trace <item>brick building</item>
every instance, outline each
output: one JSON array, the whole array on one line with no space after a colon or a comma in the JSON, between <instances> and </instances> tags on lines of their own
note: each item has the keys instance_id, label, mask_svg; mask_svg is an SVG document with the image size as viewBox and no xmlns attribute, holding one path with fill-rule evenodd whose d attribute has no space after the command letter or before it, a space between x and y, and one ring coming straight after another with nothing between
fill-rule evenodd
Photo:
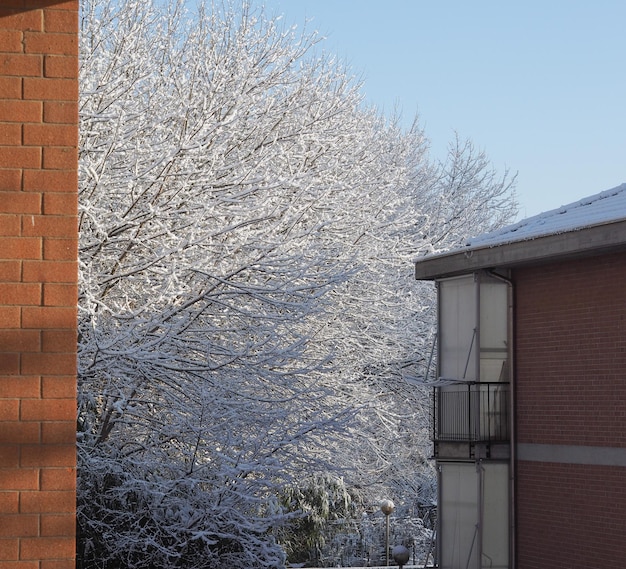
<instances>
[{"instance_id":1,"label":"brick building","mask_svg":"<svg viewBox=\"0 0 626 569\"><path fill-rule=\"evenodd\" d=\"M77 251L78 39L78 0L1 0L0 5L0 567L52 569L75 567L75 462Z\"/></svg>"},{"instance_id":2,"label":"brick building","mask_svg":"<svg viewBox=\"0 0 626 569\"><path fill-rule=\"evenodd\" d=\"M487 568L552 569L590 566L616 569L623 567L626 551L626 184L569 205L528 219L500 231L470 240L467 247L417 261L416 278L437 281L439 301L438 378L434 383L434 451L439 473L439 563L445 569Z\"/></svg>"}]
</instances>

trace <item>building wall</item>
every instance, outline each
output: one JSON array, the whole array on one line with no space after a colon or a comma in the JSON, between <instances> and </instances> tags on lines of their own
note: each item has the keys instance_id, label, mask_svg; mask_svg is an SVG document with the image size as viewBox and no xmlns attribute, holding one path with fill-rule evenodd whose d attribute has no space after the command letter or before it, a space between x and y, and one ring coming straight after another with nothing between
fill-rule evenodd
<instances>
[{"instance_id":1,"label":"building wall","mask_svg":"<svg viewBox=\"0 0 626 569\"><path fill-rule=\"evenodd\" d=\"M77 278L78 0L1 0L0 5L0 568L58 569L74 567L75 547L75 503L76 327Z\"/></svg>"},{"instance_id":2,"label":"building wall","mask_svg":"<svg viewBox=\"0 0 626 569\"><path fill-rule=\"evenodd\" d=\"M605 568L622 567L626 556L626 384L626 254L615 254L518 270L514 274L515 289L516 377L516 438L518 457L516 465L517 557L519 569L597 566Z\"/></svg>"}]
</instances>

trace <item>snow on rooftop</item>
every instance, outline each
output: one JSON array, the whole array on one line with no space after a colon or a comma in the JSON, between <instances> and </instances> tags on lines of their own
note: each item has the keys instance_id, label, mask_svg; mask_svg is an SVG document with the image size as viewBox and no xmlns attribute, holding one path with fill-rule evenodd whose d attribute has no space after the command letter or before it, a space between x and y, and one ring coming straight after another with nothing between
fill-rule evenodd
<instances>
[{"instance_id":1,"label":"snow on rooftop","mask_svg":"<svg viewBox=\"0 0 626 569\"><path fill-rule=\"evenodd\" d=\"M495 231L472 238L467 241L466 246L471 248L484 247L491 247L519 241L531 240L535 238L567 232L626 219L626 182L614 188L588 197L556 209L541 213Z\"/></svg>"}]
</instances>

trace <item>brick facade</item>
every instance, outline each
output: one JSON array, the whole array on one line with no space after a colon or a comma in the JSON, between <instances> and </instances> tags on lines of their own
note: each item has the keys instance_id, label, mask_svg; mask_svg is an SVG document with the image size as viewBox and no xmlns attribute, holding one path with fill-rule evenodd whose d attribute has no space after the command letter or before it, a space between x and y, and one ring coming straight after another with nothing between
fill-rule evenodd
<instances>
[{"instance_id":1,"label":"brick facade","mask_svg":"<svg viewBox=\"0 0 626 569\"><path fill-rule=\"evenodd\" d=\"M620 447L626 447L626 286L626 256L621 253L515 271L516 319L517 442Z\"/></svg>"},{"instance_id":2,"label":"brick facade","mask_svg":"<svg viewBox=\"0 0 626 569\"><path fill-rule=\"evenodd\" d=\"M65 569L75 566L75 437L77 258L78 32L78 0L2 0L0 7L0 568Z\"/></svg>"},{"instance_id":3,"label":"brick facade","mask_svg":"<svg viewBox=\"0 0 626 569\"><path fill-rule=\"evenodd\" d=\"M598 450L626 449L626 254L612 254L515 270L516 392L516 444L555 445L562 448L591 447ZM553 567L622 567L626 554L626 466L570 462L555 461L518 461L516 471L518 569Z\"/></svg>"},{"instance_id":4,"label":"brick facade","mask_svg":"<svg viewBox=\"0 0 626 569\"><path fill-rule=\"evenodd\" d=\"M519 462L517 468L517 569L529 569L594 567L605 569L622 569L626 556L626 467L529 462Z\"/></svg>"}]
</instances>

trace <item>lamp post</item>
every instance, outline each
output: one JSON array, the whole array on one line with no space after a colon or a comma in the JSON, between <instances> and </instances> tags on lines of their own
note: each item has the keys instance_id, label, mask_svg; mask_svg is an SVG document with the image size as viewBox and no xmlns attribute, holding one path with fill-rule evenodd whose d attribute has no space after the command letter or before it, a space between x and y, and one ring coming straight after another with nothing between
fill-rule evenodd
<instances>
[{"instance_id":1,"label":"lamp post","mask_svg":"<svg viewBox=\"0 0 626 569\"><path fill-rule=\"evenodd\" d=\"M381 510L386 517L386 565L389 566L389 516L393 511L395 507L394 502L388 499L386 499L381 502L380 506Z\"/></svg>"}]
</instances>

